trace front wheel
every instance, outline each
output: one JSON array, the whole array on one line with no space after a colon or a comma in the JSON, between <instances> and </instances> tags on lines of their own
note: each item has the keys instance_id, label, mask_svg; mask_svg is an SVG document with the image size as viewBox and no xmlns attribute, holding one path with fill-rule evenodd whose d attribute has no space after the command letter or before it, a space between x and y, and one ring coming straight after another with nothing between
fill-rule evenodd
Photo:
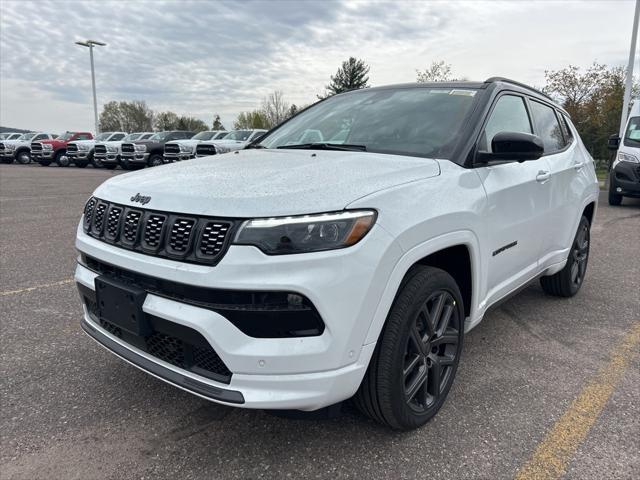
<instances>
[{"instance_id":1,"label":"front wheel","mask_svg":"<svg viewBox=\"0 0 640 480\"><path fill-rule=\"evenodd\" d=\"M589 256L590 246L590 221L583 215L581 218L566 264L562 270L553 275L539 278L542 287L545 292L551 295L565 297L572 297L578 292L585 278Z\"/></svg>"},{"instance_id":2,"label":"front wheel","mask_svg":"<svg viewBox=\"0 0 640 480\"><path fill-rule=\"evenodd\" d=\"M389 314L383 331L362 383L353 401L361 411L376 421L397 430L410 430L421 426L431 419L443 405L454 379L462 350L464 331L464 311L460 291L454 279L444 271L433 267L417 266L403 284Z\"/></svg>"},{"instance_id":3,"label":"front wheel","mask_svg":"<svg viewBox=\"0 0 640 480\"><path fill-rule=\"evenodd\" d=\"M608 201L609 205L613 206L617 206L621 205L623 197L622 195L616 193L615 189L616 187L612 177L614 175L613 170L610 174L609 186L608 195Z\"/></svg>"},{"instance_id":4,"label":"front wheel","mask_svg":"<svg viewBox=\"0 0 640 480\"><path fill-rule=\"evenodd\" d=\"M24 150L24 151L19 152L16 158L17 163L25 165L30 163L31 161L30 155L28 151Z\"/></svg>"},{"instance_id":5,"label":"front wheel","mask_svg":"<svg viewBox=\"0 0 640 480\"><path fill-rule=\"evenodd\" d=\"M151 167L155 167L158 166L163 165L163 156L159 155L156 154L151 156L148 161L148 165Z\"/></svg>"},{"instance_id":6,"label":"front wheel","mask_svg":"<svg viewBox=\"0 0 640 480\"><path fill-rule=\"evenodd\" d=\"M70 165L70 161L68 155L67 157L66 152L61 151L56 154L55 158L55 162L61 167L67 167Z\"/></svg>"}]
</instances>

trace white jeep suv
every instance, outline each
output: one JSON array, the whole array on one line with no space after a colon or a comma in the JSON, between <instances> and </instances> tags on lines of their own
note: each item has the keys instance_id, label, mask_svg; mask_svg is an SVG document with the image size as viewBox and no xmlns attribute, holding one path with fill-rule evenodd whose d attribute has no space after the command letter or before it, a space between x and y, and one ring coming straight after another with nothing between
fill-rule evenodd
<instances>
[{"instance_id":1,"label":"white jeep suv","mask_svg":"<svg viewBox=\"0 0 640 480\"><path fill-rule=\"evenodd\" d=\"M130 363L164 381L212 401L246 408L316 410L353 397L356 405L374 419L397 430L420 427L440 409L451 387L462 351L464 333L478 324L489 307L538 277L546 293L568 297L576 294L584 281L589 253L589 233L599 195L594 165L566 112L538 91L507 79L493 78L481 83L416 84L365 89L332 96L301 112L244 150L114 177L101 184L87 202L77 232L78 264L75 277L84 307L83 329L96 341Z\"/></svg>"}]
</instances>

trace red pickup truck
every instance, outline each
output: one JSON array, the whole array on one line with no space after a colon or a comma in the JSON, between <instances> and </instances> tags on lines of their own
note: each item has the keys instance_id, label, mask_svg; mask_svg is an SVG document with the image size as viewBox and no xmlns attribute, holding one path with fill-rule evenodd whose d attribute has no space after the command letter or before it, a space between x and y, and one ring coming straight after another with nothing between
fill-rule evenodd
<instances>
[{"instance_id":1,"label":"red pickup truck","mask_svg":"<svg viewBox=\"0 0 640 480\"><path fill-rule=\"evenodd\" d=\"M31 144L31 160L39 163L43 166L48 166L54 162L63 167L69 166L70 161L66 155L67 143L79 140L90 140L94 138L90 132L66 132L57 138L49 140L42 140Z\"/></svg>"}]
</instances>

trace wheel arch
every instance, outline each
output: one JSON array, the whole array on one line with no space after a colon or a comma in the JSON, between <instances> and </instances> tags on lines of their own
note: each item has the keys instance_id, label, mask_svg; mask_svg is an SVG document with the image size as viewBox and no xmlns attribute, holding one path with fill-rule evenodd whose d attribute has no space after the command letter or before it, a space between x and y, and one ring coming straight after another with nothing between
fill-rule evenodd
<instances>
[{"instance_id":1,"label":"wheel arch","mask_svg":"<svg viewBox=\"0 0 640 480\"><path fill-rule=\"evenodd\" d=\"M592 201L585 206L582 213L583 216L586 216L589 221L590 225L592 226L595 215L596 206L596 202Z\"/></svg>"},{"instance_id":2,"label":"wheel arch","mask_svg":"<svg viewBox=\"0 0 640 480\"><path fill-rule=\"evenodd\" d=\"M456 280L462 293L467 323L477 315L477 302L480 286L480 266L479 243L475 234L468 230L462 230L441 235L416 246L405 252L397 262L390 276L377 308L365 340L365 344L376 342L384 326L389 311L406 278L417 265L428 265L445 270ZM448 263L453 259L454 264Z\"/></svg>"}]
</instances>

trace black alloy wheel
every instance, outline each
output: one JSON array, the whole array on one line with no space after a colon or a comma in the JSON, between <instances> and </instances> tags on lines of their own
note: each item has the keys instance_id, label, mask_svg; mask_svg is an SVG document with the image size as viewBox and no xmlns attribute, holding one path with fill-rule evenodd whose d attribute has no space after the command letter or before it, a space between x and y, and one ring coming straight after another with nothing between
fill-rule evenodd
<instances>
[{"instance_id":1,"label":"black alloy wheel","mask_svg":"<svg viewBox=\"0 0 640 480\"><path fill-rule=\"evenodd\" d=\"M405 400L412 409L419 413L425 413L440 401L442 393L448 390L448 385L452 379L453 367L456 362L459 352L459 331L462 326L455 300L449 291L440 290L435 292L429 297L415 317L405 348L403 375Z\"/></svg>"}]
</instances>

